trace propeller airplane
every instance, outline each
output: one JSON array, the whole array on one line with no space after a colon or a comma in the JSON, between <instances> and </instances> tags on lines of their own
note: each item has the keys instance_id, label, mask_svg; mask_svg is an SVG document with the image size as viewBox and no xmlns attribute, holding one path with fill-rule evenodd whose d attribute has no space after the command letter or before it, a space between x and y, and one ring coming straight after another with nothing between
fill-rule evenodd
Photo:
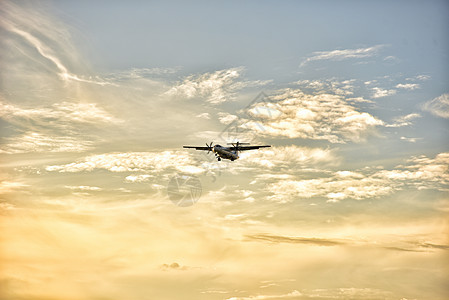
<instances>
[{"instance_id":1,"label":"propeller airplane","mask_svg":"<svg viewBox=\"0 0 449 300\"><path fill-rule=\"evenodd\" d=\"M207 153L213 152L218 161L220 161L223 159L227 159L233 161L239 158L238 153L242 151L255 150L260 148L271 147L271 145L249 146L249 143L242 143L237 141L236 143L227 143L232 146L225 147L218 144L214 145L212 141L209 145L206 142L206 147L202 146L183 146L183 148L193 148L197 150L209 151Z\"/></svg>"}]
</instances>

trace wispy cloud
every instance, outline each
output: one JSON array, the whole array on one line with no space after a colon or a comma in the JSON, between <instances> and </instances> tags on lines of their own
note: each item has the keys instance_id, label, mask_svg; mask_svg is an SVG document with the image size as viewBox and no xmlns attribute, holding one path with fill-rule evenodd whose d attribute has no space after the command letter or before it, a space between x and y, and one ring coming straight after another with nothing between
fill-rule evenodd
<instances>
[{"instance_id":1,"label":"wispy cloud","mask_svg":"<svg viewBox=\"0 0 449 300\"><path fill-rule=\"evenodd\" d=\"M407 83L405 84L398 84L397 83L396 88L408 90L413 90L421 88L422 87L418 84Z\"/></svg>"},{"instance_id":2,"label":"wispy cloud","mask_svg":"<svg viewBox=\"0 0 449 300\"><path fill-rule=\"evenodd\" d=\"M345 241L330 239L316 238L294 237L282 236L277 235L261 234L254 235L250 235L244 236L251 240L257 240L270 242L277 243L283 243L306 244L310 244L320 246L336 246L346 244Z\"/></svg>"},{"instance_id":3,"label":"wispy cloud","mask_svg":"<svg viewBox=\"0 0 449 300\"><path fill-rule=\"evenodd\" d=\"M90 131L98 125L117 124L122 123L122 120L116 118L94 103L71 103L67 102L57 103L49 107L33 108L24 108L13 105L0 102L0 117L16 127L14 128L21 133L18 135L5 139L6 143L0 147L0 153L7 153L46 152L82 152L90 149L94 146L93 138L90 132L82 132L84 129Z\"/></svg>"},{"instance_id":4,"label":"wispy cloud","mask_svg":"<svg viewBox=\"0 0 449 300\"><path fill-rule=\"evenodd\" d=\"M296 298L302 296L302 295L299 291L295 290L291 292L286 294L270 295L258 295L242 297L234 297L228 298L225 300L256 300L275 299L279 299Z\"/></svg>"},{"instance_id":5,"label":"wispy cloud","mask_svg":"<svg viewBox=\"0 0 449 300\"><path fill-rule=\"evenodd\" d=\"M402 127L411 125L413 120L421 117L421 115L416 113L412 113L407 115L398 117L394 119L392 124L387 124L384 126L389 127Z\"/></svg>"},{"instance_id":6,"label":"wispy cloud","mask_svg":"<svg viewBox=\"0 0 449 300\"><path fill-rule=\"evenodd\" d=\"M449 118L449 93L445 93L440 96L433 99L423 104L422 109L431 113L436 116L443 118Z\"/></svg>"},{"instance_id":7,"label":"wispy cloud","mask_svg":"<svg viewBox=\"0 0 449 300\"><path fill-rule=\"evenodd\" d=\"M93 141L67 136L59 136L45 135L34 132L29 132L22 135L7 139L7 144L0 146L0 153L10 154L36 152L83 152L93 148Z\"/></svg>"},{"instance_id":8,"label":"wispy cloud","mask_svg":"<svg viewBox=\"0 0 449 300\"><path fill-rule=\"evenodd\" d=\"M164 151L160 152L138 152L108 153L88 156L76 162L62 165L55 165L47 166L45 170L52 172L90 172L97 169L107 170L111 172L142 172L157 173L166 170L175 170L186 171L186 168L190 166L197 168L190 155L185 151ZM138 175L126 178L127 181L132 182L145 181L151 173L146 175Z\"/></svg>"},{"instance_id":9,"label":"wispy cloud","mask_svg":"<svg viewBox=\"0 0 449 300\"><path fill-rule=\"evenodd\" d=\"M240 79L245 68L241 67L237 67L235 68L227 69L214 72L197 75L190 75L166 92L167 95L189 98L200 97L206 99L206 101L212 104L217 104L234 99L235 95L233 94L237 91L247 87L256 86L262 86L272 81L247 81Z\"/></svg>"},{"instance_id":10,"label":"wispy cloud","mask_svg":"<svg viewBox=\"0 0 449 300\"><path fill-rule=\"evenodd\" d=\"M347 59L357 59L371 57L376 55L380 49L384 47L384 45L377 45L372 47L352 49L347 49L327 51L322 51L314 52L312 56L303 61L300 66L303 66L308 63L312 61L327 60L332 60L339 61Z\"/></svg>"},{"instance_id":11,"label":"wispy cloud","mask_svg":"<svg viewBox=\"0 0 449 300\"><path fill-rule=\"evenodd\" d=\"M34 13L24 13L23 11L31 8L25 8L10 2L2 2L3 19L0 25L10 33L18 37L27 42L29 46L36 50L39 55L56 68L56 72L60 79L67 82L74 81L103 85L107 85L111 83L90 77L83 77L71 72L61 57L61 56L69 53L61 54L58 49L63 49L61 43L68 43L69 39L69 33L58 26L55 21L46 16ZM11 40L8 40L8 43L15 42Z\"/></svg>"}]
</instances>

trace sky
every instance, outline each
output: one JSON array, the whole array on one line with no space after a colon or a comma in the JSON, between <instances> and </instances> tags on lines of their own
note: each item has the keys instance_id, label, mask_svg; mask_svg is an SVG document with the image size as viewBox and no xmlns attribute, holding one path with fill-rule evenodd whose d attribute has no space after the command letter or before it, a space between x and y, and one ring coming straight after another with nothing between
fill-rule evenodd
<instances>
[{"instance_id":1,"label":"sky","mask_svg":"<svg viewBox=\"0 0 449 300\"><path fill-rule=\"evenodd\" d=\"M449 298L449 89L449 5L447 1L136 1L1 1L0 6L0 67L0 299L206 299L245 300L278 299L334 299L441 300ZM222 145L237 141L272 147L240 153L238 161L216 161L212 154L181 148L185 145L202 146L211 142Z\"/></svg>"}]
</instances>

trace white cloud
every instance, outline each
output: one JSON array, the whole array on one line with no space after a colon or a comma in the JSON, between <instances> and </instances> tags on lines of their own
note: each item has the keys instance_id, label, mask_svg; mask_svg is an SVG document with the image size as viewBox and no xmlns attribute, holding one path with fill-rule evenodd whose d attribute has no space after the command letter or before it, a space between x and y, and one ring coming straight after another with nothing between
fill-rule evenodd
<instances>
[{"instance_id":1,"label":"white cloud","mask_svg":"<svg viewBox=\"0 0 449 300\"><path fill-rule=\"evenodd\" d=\"M210 119L210 114L206 112L204 113L203 113L196 115L196 117L206 119Z\"/></svg>"},{"instance_id":2,"label":"white cloud","mask_svg":"<svg viewBox=\"0 0 449 300\"><path fill-rule=\"evenodd\" d=\"M268 198L281 203L290 202L296 199L318 197L322 197L327 198L329 202L336 202L350 198L360 200L373 198L388 195L400 189L405 185L413 186L419 189L433 188L439 190L445 190L449 184L449 153L440 153L433 159L423 156L411 158L406 166L399 166L395 169L391 170L381 170L373 172L368 170L362 170L357 172L351 171L340 171L331 173L330 176L311 179L296 180L292 177L286 178L279 178L273 177L267 178L270 182L267 187L267 191L272 194Z\"/></svg>"},{"instance_id":3,"label":"white cloud","mask_svg":"<svg viewBox=\"0 0 449 300\"><path fill-rule=\"evenodd\" d=\"M286 294L274 295L259 295L243 297L234 297L228 298L225 300L255 300L274 299L281 299L292 298L296 298L303 295L299 292L300 291L295 290L291 292Z\"/></svg>"},{"instance_id":4,"label":"white cloud","mask_svg":"<svg viewBox=\"0 0 449 300\"><path fill-rule=\"evenodd\" d=\"M431 113L436 116L444 118L449 118L449 93L445 93L438 97L434 98L434 99L427 102L422 106L422 109Z\"/></svg>"},{"instance_id":5,"label":"white cloud","mask_svg":"<svg viewBox=\"0 0 449 300\"><path fill-rule=\"evenodd\" d=\"M139 175L130 175L125 178L125 182L135 183L139 183L149 181L149 179L153 177L152 175L145 174L141 174Z\"/></svg>"},{"instance_id":6,"label":"white cloud","mask_svg":"<svg viewBox=\"0 0 449 300\"><path fill-rule=\"evenodd\" d=\"M412 113L407 115L398 117L393 120L394 123L384 125L387 127L401 127L408 126L412 124L412 120L416 119L421 117L421 115L416 113Z\"/></svg>"},{"instance_id":7,"label":"white cloud","mask_svg":"<svg viewBox=\"0 0 449 300\"><path fill-rule=\"evenodd\" d=\"M25 134L8 139L7 138L8 143L0 147L0 153L11 154L34 152L83 152L92 149L93 143L92 141L84 140L68 136L59 136L45 135L34 132L30 132Z\"/></svg>"},{"instance_id":8,"label":"white cloud","mask_svg":"<svg viewBox=\"0 0 449 300\"><path fill-rule=\"evenodd\" d=\"M358 142L364 140L366 136L375 131L376 126L383 125L382 121L365 112L360 112L352 105L347 102L342 96L327 94L312 95L306 94L299 90L286 89L281 93L272 97L276 110L281 113L275 119L257 118L253 115L251 120L246 120L242 126L257 133L270 136L282 136L290 138L302 138L320 140L327 140L333 143L342 143L348 141ZM268 105L264 103L256 103L254 107Z\"/></svg>"},{"instance_id":9,"label":"white cloud","mask_svg":"<svg viewBox=\"0 0 449 300\"><path fill-rule=\"evenodd\" d=\"M69 122L80 123L95 123L99 122L112 123L118 123L122 122L121 120L116 118L94 103L77 103L63 102L54 104L50 107L44 108L21 108L10 104L0 103L0 116L10 122L16 125L25 125L31 121L40 126L56 126L66 128Z\"/></svg>"},{"instance_id":10,"label":"white cloud","mask_svg":"<svg viewBox=\"0 0 449 300\"><path fill-rule=\"evenodd\" d=\"M423 75L418 75L414 77L411 77L405 79L408 81L426 81L431 79L431 76L422 74Z\"/></svg>"},{"instance_id":11,"label":"white cloud","mask_svg":"<svg viewBox=\"0 0 449 300\"><path fill-rule=\"evenodd\" d=\"M308 165L308 166L327 165L338 165L341 160L335 153L335 151L330 149L312 148L301 147L294 145L288 146L273 147L266 149L252 152L250 151L241 153L242 159L242 163L246 166L256 165L265 168L294 166L298 167L299 165L303 166Z\"/></svg>"},{"instance_id":12,"label":"white cloud","mask_svg":"<svg viewBox=\"0 0 449 300\"><path fill-rule=\"evenodd\" d=\"M157 173L169 169L187 172L192 167L197 171L193 161L188 153L184 151L163 151L161 152L135 152L113 153L101 154L88 156L79 161L63 165L53 165L45 167L47 171L66 172L75 172L92 171L98 169L102 169L114 172L148 172ZM127 178L127 181L136 181L146 179L141 176Z\"/></svg>"},{"instance_id":13,"label":"white cloud","mask_svg":"<svg viewBox=\"0 0 449 300\"><path fill-rule=\"evenodd\" d=\"M391 90L382 89L378 87L371 88L374 92L372 96L374 98L380 98L393 95L396 94L396 90L390 89Z\"/></svg>"},{"instance_id":14,"label":"white cloud","mask_svg":"<svg viewBox=\"0 0 449 300\"><path fill-rule=\"evenodd\" d=\"M384 46L382 45L377 45L372 47L353 49L347 49L339 50L325 51L313 52L314 55L308 58L300 64L302 66L309 62L313 61L324 60L335 60L337 61L354 58L357 59L362 58L371 57L377 54L379 50Z\"/></svg>"},{"instance_id":15,"label":"white cloud","mask_svg":"<svg viewBox=\"0 0 449 300\"><path fill-rule=\"evenodd\" d=\"M331 79L327 80L301 80L294 83L302 87L307 89L311 89L316 92L322 92L333 93L339 95L343 95L348 96L354 94L354 84L356 80L352 79L340 81L335 79Z\"/></svg>"},{"instance_id":16,"label":"white cloud","mask_svg":"<svg viewBox=\"0 0 449 300\"><path fill-rule=\"evenodd\" d=\"M67 188L72 190L89 191L102 191L102 188L94 186L64 186Z\"/></svg>"},{"instance_id":17,"label":"white cloud","mask_svg":"<svg viewBox=\"0 0 449 300\"><path fill-rule=\"evenodd\" d=\"M418 138L406 137L402 136L401 138L400 136L400 139L408 142L414 143L421 139L422 138Z\"/></svg>"},{"instance_id":18,"label":"white cloud","mask_svg":"<svg viewBox=\"0 0 449 300\"><path fill-rule=\"evenodd\" d=\"M113 116L100 107L95 103L75 103L64 102L54 104L50 107L42 108L23 108L10 104L0 103L0 117L12 124L23 133L19 135L5 139L6 144L0 147L0 153L6 153L10 154L15 153L38 152L82 152L91 149L93 145L92 138L89 137L89 133L84 132L80 125L96 126L100 124L121 124L123 121Z\"/></svg>"},{"instance_id":19,"label":"white cloud","mask_svg":"<svg viewBox=\"0 0 449 300\"><path fill-rule=\"evenodd\" d=\"M238 118L236 115L234 115L224 112L219 112L218 114L218 118L221 123L224 124L229 124Z\"/></svg>"},{"instance_id":20,"label":"white cloud","mask_svg":"<svg viewBox=\"0 0 449 300\"><path fill-rule=\"evenodd\" d=\"M409 90L413 90L418 89L421 87L420 85L415 83L415 84L408 83L406 84L397 84L396 87L397 88Z\"/></svg>"},{"instance_id":21,"label":"white cloud","mask_svg":"<svg viewBox=\"0 0 449 300\"><path fill-rule=\"evenodd\" d=\"M69 43L70 35L64 26L47 16L26 11L30 9L20 4L20 6L10 2L5 2L1 4L6 8L1 12L7 12L2 14L2 27L15 37L11 39L7 39L7 44L13 44L18 42L17 36L35 50L30 56L35 57L38 55L40 59L50 66L48 69L55 69L59 78L66 82L74 81L102 85L109 85L109 82L94 79L91 77L84 77L76 74L69 70L69 63L64 61L63 57L73 56L73 54L60 50L71 48L65 45Z\"/></svg>"},{"instance_id":22,"label":"white cloud","mask_svg":"<svg viewBox=\"0 0 449 300\"><path fill-rule=\"evenodd\" d=\"M222 70L211 73L207 73L199 75L191 75L189 76L166 92L165 94L175 96L180 96L188 98L201 97L205 98L208 103L216 104L231 100L234 98L234 93L237 91L247 87L264 85L272 81L247 81L239 80L244 69L243 67L237 67L235 68Z\"/></svg>"}]
</instances>

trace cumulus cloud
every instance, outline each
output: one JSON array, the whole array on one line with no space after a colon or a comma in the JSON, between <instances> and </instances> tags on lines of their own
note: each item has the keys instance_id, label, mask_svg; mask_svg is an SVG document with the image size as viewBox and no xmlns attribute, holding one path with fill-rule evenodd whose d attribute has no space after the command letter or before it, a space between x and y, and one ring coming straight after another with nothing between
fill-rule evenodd
<instances>
[{"instance_id":1,"label":"cumulus cloud","mask_svg":"<svg viewBox=\"0 0 449 300\"><path fill-rule=\"evenodd\" d=\"M443 118L449 118L449 93L445 93L440 96L433 99L423 104L422 109L431 113L436 116Z\"/></svg>"},{"instance_id":2,"label":"cumulus cloud","mask_svg":"<svg viewBox=\"0 0 449 300\"><path fill-rule=\"evenodd\" d=\"M347 59L357 59L370 57L375 56L382 47L385 47L382 45L377 45L370 47L365 48L349 49L338 50L326 51L322 51L314 52L313 55L301 63L301 67L302 66L312 61L327 60L332 60L339 61Z\"/></svg>"},{"instance_id":3,"label":"cumulus cloud","mask_svg":"<svg viewBox=\"0 0 449 300\"><path fill-rule=\"evenodd\" d=\"M347 141L358 142L363 141L366 136L375 132L376 126L383 125L383 122L366 112L359 112L356 107L348 103L342 96L329 94L310 95L298 90L287 89L277 95L273 96L271 104L261 103L256 103L254 107L265 106L272 105L275 110L280 112L270 118L264 118L253 114L251 119L246 121L242 126L259 134L269 136L278 136L292 138L301 138L319 140L327 140L333 143L343 143Z\"/></svg>"},{"instance_id":4,"label":"cumulus cloud","mask_svg":"<svg viewBox=\"0 0 449 300\"><path fill-rule=\"evenodd\" d=\"M271 81L245 81L240 79L241 76L244 69L243 67L237 67L235 68L227 69L214 72L197 75L191 75L187 77L181 82L174 86L164 94L175 96L179 96L188 98L201 97L206 99L206 101L212 104L218 104L226 101L233 100L235 92L244 88L252 86L263 86Z\"/></svg>"}]
</instances>

